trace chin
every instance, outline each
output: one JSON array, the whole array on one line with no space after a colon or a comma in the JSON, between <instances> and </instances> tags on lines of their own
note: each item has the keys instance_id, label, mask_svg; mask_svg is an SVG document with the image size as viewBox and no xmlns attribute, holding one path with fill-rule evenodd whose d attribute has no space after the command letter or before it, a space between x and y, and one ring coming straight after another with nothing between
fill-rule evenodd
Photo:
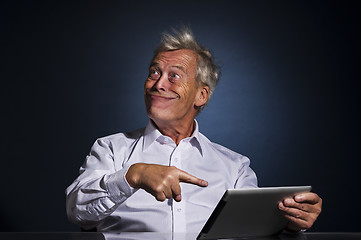
<instances>
[{"instance_id":1,"label":"chin","mask_svg":"<svg viewBox=\"0 0 361 240\"><path fill-rule=\"evenodd\" d=\"M154 121L156 122L159 121L168 121L172 120L172 116L175 115L171 113L171 112L163 110L148 110L147 113L148 117Z\"/></svg>"}]
</instances>

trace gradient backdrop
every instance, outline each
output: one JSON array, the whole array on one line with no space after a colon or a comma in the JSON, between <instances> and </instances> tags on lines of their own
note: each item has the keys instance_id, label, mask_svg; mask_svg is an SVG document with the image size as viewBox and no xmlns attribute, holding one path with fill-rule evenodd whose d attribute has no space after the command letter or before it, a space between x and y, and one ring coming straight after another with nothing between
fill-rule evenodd
<instances>
[{"instance_id":1,"label":"gradient backdrop","mask_svg":"<svg viewBox=\"0 0 361 240\"><path fill-rule=\"evenodd\" d=\"M142 89L153 50L159 42L161 32L182 24L190 25L198 40L211 49L222 68L221 80L209 105L198 117L201 131L212 140L249 157L259 179L259 186L310 185L324 200L323 212L312 231L360 231L360 134L360 7L352 1L171 1L6 1L1 3L1 126L1 166L0 231L80 231L77 227L68 222L65 213L65 189L77 176L78 170L96 138L119 132L129 131L145 126L148 120L145 114Z\"/></svg>"}]
</instances>

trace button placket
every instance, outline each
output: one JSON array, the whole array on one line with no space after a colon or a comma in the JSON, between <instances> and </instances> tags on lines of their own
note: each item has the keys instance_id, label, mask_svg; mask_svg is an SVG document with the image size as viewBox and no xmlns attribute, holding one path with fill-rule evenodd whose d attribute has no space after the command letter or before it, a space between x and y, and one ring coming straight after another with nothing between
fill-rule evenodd
<instances>
[{"instance_id":1,"label":"button placket","mask_svg":"<svg viewBox=\"0 0 361 240\"><path fill-rule=\"evenodd\" d=\"M186 232L185 205L184 199L181 200L183 201L177 202L173 200L173 209L172 207L173 215L173 224L174 232ZM171 157L171 164L179 169L182 169L182 153L184 150L184 144L180 143L175 149Z\"/></svg>"},{"instance_id":2,"label":"button placket","mask_svg":"<svg viewBox=\"0 0 361 240\"><path fill-rule=\"evenodd\" d=\"M177 202L173 200L173 210L174 222L173 220L174 228L174 232L186 232L186 226L185 211L185 207L183 201L179 202Z\"/></svg>"},{"instance_id":3,"label":"button placket","mask_svg":"<svg viewBox=\"0 0 361 240\"><path fill-rule=\"evenodd\" d=\"M181 146L182 145L178 145L175 149L171 157L171 165L172 165L180 169L181 167L181 159L182 155L181 154L183 150Z\"/></svg>"}]
</instances>

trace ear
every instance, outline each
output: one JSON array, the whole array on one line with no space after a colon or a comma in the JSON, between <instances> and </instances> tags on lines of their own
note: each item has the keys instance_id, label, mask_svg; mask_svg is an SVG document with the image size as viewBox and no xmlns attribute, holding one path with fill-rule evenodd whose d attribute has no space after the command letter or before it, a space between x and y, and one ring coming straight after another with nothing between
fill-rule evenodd
<instances>
[{"instance_id":1,"label":"ear","mask_svg":"<svg viewBox=\"0 0 361 240\"><path fill-rule=\"evenodd\" d=\"M207 103L209 95L209 87L207 86L202 86L204 87L200 87L197 94L195 104L196 107L198 107L202 106Z\"/></svg>"}]
</instances>

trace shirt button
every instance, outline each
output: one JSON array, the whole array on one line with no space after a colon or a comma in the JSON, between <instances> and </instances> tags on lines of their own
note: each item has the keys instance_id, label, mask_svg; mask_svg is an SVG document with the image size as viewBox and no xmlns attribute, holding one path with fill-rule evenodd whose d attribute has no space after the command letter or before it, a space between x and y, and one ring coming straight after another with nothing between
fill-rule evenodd
<instances>
[{"instance_id":1,"label":"shirt button","mask_svg":"<svg viewBox=\"0 0 361 240\"><path fill-rule=\"evenodd\" d=\"M175 158L175 162L178 162L178 158Z\"/></svg>"},{"instance_id":2,"label":"shirt button","mask_svg":"<svg viewBox=\"0 0 361 240\"><path fill-rule=\"evenodd\" d=\"M179 208L178 207L177 212L181 212L182 210L183 209Z\"/></svg>"}]
</instances>

